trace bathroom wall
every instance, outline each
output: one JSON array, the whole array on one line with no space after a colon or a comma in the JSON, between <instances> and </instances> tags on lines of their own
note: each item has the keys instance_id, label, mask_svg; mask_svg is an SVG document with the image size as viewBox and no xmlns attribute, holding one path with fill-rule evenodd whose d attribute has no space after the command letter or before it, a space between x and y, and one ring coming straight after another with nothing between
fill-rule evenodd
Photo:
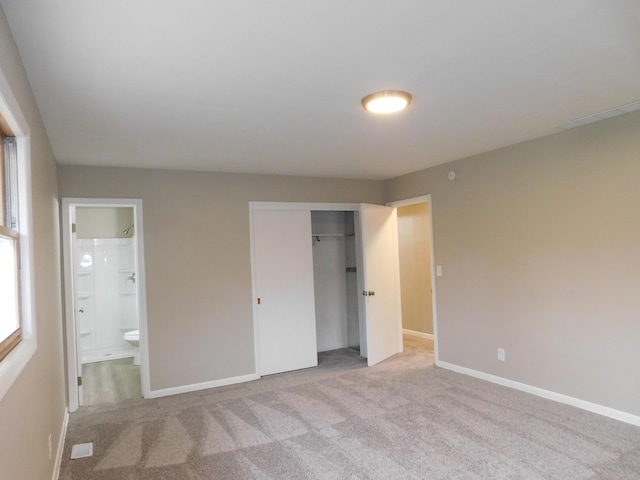
<instances>
[{"instance_id":1,"label":"bathroom wall","mask_svg":"<svg viewBox=\"0 0 640 480\"><path fill-rule=\"evenodd\" d=\"M433 319L431 289L431 255L429 209L428 203L420 203L397 208L398 217L399 257L401 287L402 325L404 329L427 334L433 334Z\"/></svg>"},{"instance_id":2,"label":"bathroom wall","mask_svg":"<svg viewBox=\"0 0 640 480\"><path fill-rule=\"evenodd\" d=\"M134 224L134 212L132 207L77 207L76 212L77 238L81 239L104 238L125 238L132 237L135 233L134 228L129 229ZM128 229L128 233L124 233L124 229Z\"/></svg>"}]
</instances>

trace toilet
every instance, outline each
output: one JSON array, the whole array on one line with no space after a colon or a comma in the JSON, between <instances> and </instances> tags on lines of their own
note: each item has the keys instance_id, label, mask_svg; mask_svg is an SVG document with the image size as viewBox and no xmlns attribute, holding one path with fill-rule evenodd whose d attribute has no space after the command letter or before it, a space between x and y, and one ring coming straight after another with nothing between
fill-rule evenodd
<instances>
[{"instance_id":1,"label":"toilet","mask_svg":"<svg viewBox=\"0 0 640 480\"><path fill-rule=\"evenodd\" d=\"M139 337L139 329L129 331L124 334L123 339L133 346L135 350L134 359L133 361L134 365L140 365Z\"/></svg>"}]
</instances>

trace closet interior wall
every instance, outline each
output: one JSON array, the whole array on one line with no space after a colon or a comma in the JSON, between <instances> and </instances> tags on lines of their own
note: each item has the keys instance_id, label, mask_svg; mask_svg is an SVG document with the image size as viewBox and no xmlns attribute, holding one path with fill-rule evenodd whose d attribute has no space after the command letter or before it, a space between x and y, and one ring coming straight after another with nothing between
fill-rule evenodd
<instances>
[{"instance_id":1,"label":"closet interior wall","mask_svg":"<svg viewBox=\"0 0 640 480\"><path fill-rule=\"evenodd\" d=\"M349 347L359 349L360 339L357 294L355 233L353 212L331 211L311 211L312 225L312 247L313 253L317 348L319 352Z\"/></svg>"}]
</instances>

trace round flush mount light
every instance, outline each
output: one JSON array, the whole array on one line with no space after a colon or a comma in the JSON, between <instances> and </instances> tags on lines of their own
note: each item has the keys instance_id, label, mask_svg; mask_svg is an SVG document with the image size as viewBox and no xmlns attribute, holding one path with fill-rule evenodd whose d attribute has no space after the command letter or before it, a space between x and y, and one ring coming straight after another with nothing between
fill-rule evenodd
<instances>
[{"instance_id":1,"label":"round flush mount light","mask_svg":"<svg viewBox=\"0 0 640 480\"><path fill-rule=\"evenodd\" d=\"M413 97L408 92L397 90L385 90L368 95L362 99L362 105L365 110L375 113L391 113L399 111L409 106Z\"/></svg>"}]
</instances>

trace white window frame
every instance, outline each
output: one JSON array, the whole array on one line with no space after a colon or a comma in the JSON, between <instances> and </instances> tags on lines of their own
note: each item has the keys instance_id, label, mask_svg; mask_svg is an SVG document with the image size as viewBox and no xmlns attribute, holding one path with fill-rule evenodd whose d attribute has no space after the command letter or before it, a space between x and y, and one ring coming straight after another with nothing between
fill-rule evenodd
<instances>
[{"instance_id":1,"label":"white window frame","mask_svg":"<svg viewBox=\"0 0 640 480\"><path fill-rule=\"evenodd\" d=\"M33 240L32 233L33 229L31 199L31 163L30 132L27 122L13 94L3 71L0 68L0 112L16 138L18 161L18 198L19 206L18 210L20 230L19 234L20 244L20 303L22 338L21 342L0 362L0 401L4 397L37 350L37 341L35 315L33 262Z\"/></svg>"}]
</instances>

